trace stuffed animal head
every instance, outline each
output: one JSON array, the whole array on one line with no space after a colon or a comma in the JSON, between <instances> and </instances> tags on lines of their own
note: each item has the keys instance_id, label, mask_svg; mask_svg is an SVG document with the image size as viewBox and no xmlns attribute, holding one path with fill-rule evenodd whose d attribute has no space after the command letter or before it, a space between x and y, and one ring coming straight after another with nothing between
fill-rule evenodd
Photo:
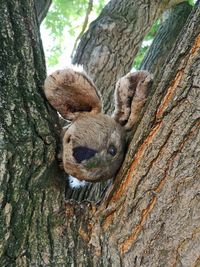
<instances>
[{"instance_id":1,"label":"stuffed animal head","mask_svg":"<svg viewBox=\"0 0 200 267\"><path fill-rule=\"evenodd\" d=\"M142 108L146 101L152 79L149 73L145 71L139 71L134 73L130 73L120 79L116 85L115 94L115 110L112 117L102 113L102 105L101 98L93 82L84 71L80 71L72 68L68 68L53 73L45 79L44 91L47 98L50 103L60 114L64 119L72 121L70 125L63 129L62 148L62 159L65 172L81 180L85 180L91 182L95 182L108 179L113 178L123 162L126 145L126 131L130 131L137 121Z\"/></svg>"}]
</instances>

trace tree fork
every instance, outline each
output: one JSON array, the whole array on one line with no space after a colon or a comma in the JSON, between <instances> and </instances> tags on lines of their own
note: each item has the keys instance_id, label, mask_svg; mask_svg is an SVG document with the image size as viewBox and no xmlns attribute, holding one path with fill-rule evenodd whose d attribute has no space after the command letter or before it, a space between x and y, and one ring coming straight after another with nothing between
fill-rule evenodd
<instances>
[{"instance_id":1,"label":"tree fork","mask_svg":"<svg viewBox=\"0 0 200 267\"><path fill-rule=\"evenodd\" d=\"M138 16L136 22L135 19L134 12L130 14L128 27L133 27L137 24L139 35L138 35L132 31L128 44L127 41L127 32L125 27L120 36L120 41L118 41L119 35L115 34L108 35L106 32L107 27L110 28L114 20L125 20L128 11L124 8L123 16L115 17L112 16L113 9L120 10L121 8L121 2L112 4L112 0L110 5L105 7L101 15L97 20L93 22L91 26L83 38L78 48L77 53L74 59L74 63L79 64L83 64L84 68L91 72L90 67L90 60L92 66L96 65L95 73L92 74L95 80L99 80L98 88L100 89L103 95L103 101L110 110L113 102L112 100L114 91L115 77L120 77L120 72L122 69L124 75L126 71L123 70L127 68L127 72L130 71L133 61L139 47L139 43L135 44L136 38L140 38L141 42L144 37L147 25L139 21L145 19L146 16L151 17L148 21L148 27L150 27L163 10L172 6L169 18L162 26L157 35L157 41L153 43L153 50L159 51L153 57L151 50L149 51L143 64L150 73L155 74L154 77L160 79L155 70L158 62L162 67L170 51L191 10L191 6L185 2L175 7L173 5L183 1L168 1L164 4L151 1L152 6L148 10L145 16ZM84 199L95 201L99 201L110 184L110 182L102 182L104 183L91 184L87 185L83 188L73 190L69 187L66 188L66 199L74 199L80 201ZM114 43L120 43L119 50L109 48L109 58L115 58L115 62L114 73L116 70L116 74L113 74L113 69L109 68L109 63L102 67L102 63L99 59L99 56L95 57L91 57L91 51L95 50L96 44L98 43L103 46L110 45L114 39ZM101 21L106 24L105 31L101 32L102 36L106 35L106 38L103 38L102 42L99 42L99 35L98 30L95 29L101 28ZM134 10L138 8L144 10L143 4L137 7L137 3L133 1L131 5ZM98 39L97 43L94 40L90 42L85 46L83 45L90 36L95 39ZM151 9L155 11L154 18L149 14ZM114 28L113 32L118 31L119 25L121 23L116 23L116 29ZM128 54L124 52L124 47L129 50L129 45L131 48ZM174 26L172 28L166 23L168 22ZM153 58L152 65L148 62ZM94 64L93 59L99 61ZM103 68L103 73L98 69ZM79 59L84 57L85 61ZM107 88L104 92L103 87ZM110 15L111 20L108 19Z\"/></svg>"},{"instance_id":2,"label":"tree fork","mask_svg":"<svg viewBox=\"0 0 200 267\"><path fill-rule=\"evenodd\" d=\"M1 63L0 67L1 81L1 93L2 106L0 111L2 120L1 130L1 180L1 234L0 266L133 266L173 266L199 266L199 196L198 192L199 130L199 83L200 12L199 7L195 9L167 61L162 76L154 85L155 91L131 142L126 160L109 194L99 206L88 203L66 203L64 208L64 185L56 178L62 176L56 168L55 153L57 133L55 115L42 98L40 88L45 77L44 62L32 1L1 1L0 7L1 21L0 33L1 41L0 49ZM131 172L127 173L128 166L132 166ZM49 120L49 112L54 119Z\"/></svg>"},{"instance_id":3,"label":"tree fork","mask_svg":"<svg viewBox=\"0 0 200 267\"><path fill-rule=\"evenodd\" d=\"M195 8L171 52L161 78L156 85L155 91L140 124L137 129L130 146L127 157L114 185L99 207L92 206L88 215L80 220L84 221L89 228L84 230L78 226L76 238L89 247L89 257L94 266L198 266L200 253L199 248L200 233L199 194L198 190L199 160L200 121L199 102L200 67L199 63L200 49L200 7ZM67 232L72 227L68 223ZM85 258L84 263L86 267L88 262ZM131 165L127 173L127 164ZM84 208L88 213L88 208Z\"/></svg>"},{"instance_id":4,"label":"tree fork","mask_svg":"<svg viewBox=\"0 0 200 267\"><path fill-rule=\"evenodd\" d=\"M102 94L105 112L109 112L113 110L113 94L116 81L130 71L134 59L145 36L148 32L156 19L159 18L163 11L183 1L179 0L171 1L159 1L139 2L134 0L118 1L113 0L108 3L102 11L99 17L93 22L91 24L87 32L83 35L72 63L83 65L85 69L92 78Z\"/></svg>"}]
</instances>

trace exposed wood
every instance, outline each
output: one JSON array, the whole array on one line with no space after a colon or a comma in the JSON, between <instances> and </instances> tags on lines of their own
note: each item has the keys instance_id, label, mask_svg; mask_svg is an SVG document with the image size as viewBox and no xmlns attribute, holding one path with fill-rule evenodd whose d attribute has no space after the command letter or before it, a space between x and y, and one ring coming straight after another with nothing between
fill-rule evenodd
<instances>
[{"instance_id":1,"label":"exposed wood","mask_svg":"<svg viewBox=\"0 0 200 267\"><path fill-rule=\"evenodd\" d=\"M91 232L89 232L93 266L198 266L200 251L199 243L200 239L199 191L200 185L199 178L200 142L200 97L199 93L200 75L200 29L199 24L200 10L196 9L192 15L169 57L168 61L161 78L157 83L155 92L143 118L134 136L124 165L114 185L110 190L110 194L105 198L103 203L96 210L93 208L87 225L92 224ZM128 172L126 173L128 163L130 167Z\"/></svg>"}]
</instances>

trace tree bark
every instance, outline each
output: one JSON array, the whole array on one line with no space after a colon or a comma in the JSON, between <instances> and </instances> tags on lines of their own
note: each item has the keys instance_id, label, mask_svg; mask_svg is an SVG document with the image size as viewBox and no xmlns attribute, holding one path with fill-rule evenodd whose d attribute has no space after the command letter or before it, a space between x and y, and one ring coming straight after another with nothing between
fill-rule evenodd
<instances>
[{"instance_id":1,"label":"tree bark","mask_svg":"<svg viewBox=\"0 0 200 267\"><path fill-rule=\"evenodd\" d=\"M162 23L156 35L155 39L144 60L141 65L141 68L147 70L152 73L155 79L159 79L161 75L160 75L159 71L162 71L163 68L159 67L164 65L173 46L180 32L183 27L192 8L186 1L176 6L173 6L170 11L170 13L168 9L169 17L166 21ZM80 201L84 199L95 201L99 201L102 196L111 182L103 182L95 184L88 184L83 188L72 190L69 186L66 190L66 199L74 199ZM123 50L126 43L123 43L126 38L126 30L122 34L120 42L123 44L120 47L120 53L116 50L111 50L112 57L117 59L120 54L123 54ZM88 47L85 48L80 45L79 47L78 54L84 53L86 49L86 55L88 52L88 48L92 49L89 42ZM104 70L107 66L104 66L103 73L101 74L105 76L104 82L108 88L111 77L108 73L109 79L105 79L107 74ZM113 100L109 100L106 96L102 98L109 105L113 105ZM110 42L114 40L114 43L117 43L119 38L116 33L113 38ZM114 85L113 87L108 89L110 96L113 97ZM118 70L117 60L111 64L115 65L115 69ZM127 62L121 62L121 69L124 65L124 69ZM93 35L92 30L89 29L88 35ZM96 61L95 57L90 57L90 61ZM87 68L87 61L84 66ZM102 20L97 19L97 23ZM103 39L103 43L108 41ZM142 28L139 32L143 32ZM103 94L107 94L104 90ZM143 23L139 26L142 27ZM130 138L131 138L133 133L132 132ZM108 38L112 38L109 35ZM132 56L130 60L133 60ZM114 84L117 81L113 81ZM134 130L135 132L136 126Z\"/></svg>"},{"instance_id":2,"label":"tree bark","mask_svg":"<svg viewBox=\"0 0 200 267\"><path fill-rule=\"evenodd\" d=\"M107 207L113 206L101 223L103 235L108 245L106 251L110 251L111 244L116 244L115 250L121 257L113 265L131 266L131 262L136 266L199 266L200 248L200 233L199 190L200 186L199 179L199 162L200 156L199 151L200 134L199 130L200 120L200 100L199 90L200 78L199 72L200 64L200 36L199 17L200 11L199 6L190 17L188 22L171 52L161 78L154 84L155 92L130 145L130 149L125 162L129 167L128 174L124 165L106 202ZM121 177L126 177L121 184Z\"/></svg>"},{"instance_id":3,"label":"tree bark","mask_svg":"<svg viewBox=\"0 0 200 267\"><path fill-rule=\"evenodd\" d=\"M156 35L150 48L146 54L141 64L140 69L147 70L155 76L153 77L159 77L162 70L161 66L165 65L165 60L167 60L167 56L171 50L179 35L193 7L187 2L183 2L171 8L171 12L168 11L168 16L160 26Z\"/></svg>"},{"instance_id":4,"label":"tree bark","mask_svg":"<svg viewBox=\"0 0 200 267\"><path fill-rule=\"evenodd\" d=\"M44 19L46 16L50 6L52 2L52 0L35 0L35 3L36 11L39 23L41 24Z\"/></svg>"},{"instance_id":5,"label":"tree bark","mask_svg":"<svg viewBox=\"0 0 200 267\"><path fill-rule=\"evenodd\" d=\"M199 191L200 185L199 181L200 139L200 93L199 89L200 77L200 10L198 6L193 12L169 56L160 78L154 85L154 92L144 115L136 131L132 141L125 161L114 184L100 206L92 206L84 204L67 203L62 223L57 225L53 230L52 236L55 241L56 255L63 255L66 239L63 240L63 233L67 233L67 240L73 240L72 248L67 248L68 256L65 260L67 266L73 263L78 266L200 266L200 234ZM66 214L71 216L66 218Z\"/></svg>"},{"instance_id":6,"label":"tree bark","mask_svg":"<svg viewBox=\"0 0 200 267\"><path fill-rule=\"evenodd\" d=\"M133 61L146 34L147 34L155 20L168 8L183 1L179 0L175 1L151 1L119 0L121 1L111 0L103 10L99 17L93 22L91 24L88 31L84 34L78 47L77 52L72 63L83 65L85 69L93 79L97 87L100 91L103 99L105 112L113 111L113 94L116 81L130 71Z\"/></svg>"},{"instance_id":7,"label":"tree bark","mask_svg":"<svg viewBox=\"0 0 200 267\"><path fill-rule=\"evenodd\" d=\"M25 0L17 1L4 1L0 1L0 44L1 122L0 145L1 149L0 160L0 199L1 203L0 220L0 235L1 239L0 250L0 266L165 266L198 266L200 262L199 239L200 220L199 211L199 172L200 148L199 117L200 51L200 7L194 10L168 58L160 78L156 80L144 115L136 130L129 148L126 159L114 184L99 205L88 203L64 202L65 181L57 166L55 151L58 145L58 134L57 117L45 100L41 89L45 76L44 60L33 2Z\"/></svg>"},{"instance_id":8,"label":"tree bark","mask_svg":"<svg viewBox=\"0 0 200 267\"><path fill-rule=\"evenodd\" d=\"M28 262L34 261L38 267L42 264L43 250L47 252L51 251L51 239L48 229L48 218L55 206L59 205L64 198L64 188L55 158L57 145L59 138L56 113L49 106L43 96L42 88L46 74L44 57L39 34L38 22L35 12L34 2L25 0L15 1L7 1L2 0L0 3L0 73L0 97L1 101L0 108L0 115L1 119L0 126L0 146L1 150L0 157L0 201L1 205L0 216L0 237L1 241L0 248L0 266L28 266Z\"/></svg>"},{"instance_id":9,"label":"tree bark","mask_svg":"<svg viewBox=\"0 0 200 267\"><path fill-rule=\"evenodd\" d=\"M198 7L194 12L171 53L161 79L156 85L156 89L146 112L135 134L125 163L131 166L126 174L127 167L123 166L114 185L109 194L97 210L92 210L88 222L83 224L91 227L88 235L88 229L83 229L83 225L78 226L80 239L91 245L91 255L90 260L94 266L198 266L200 253L199 248L199 241L200 237L199 230L200 224L199 203L199 142L200 138L199 125L199 91L200 77L199 73L200 47L200 34L199 19L200 11ZM83 266L87 266L90 262L85 260ZM79 258L83 255L78 247ZM124 177L123 182L120 177Z\"/></svg>"}]
</instances>

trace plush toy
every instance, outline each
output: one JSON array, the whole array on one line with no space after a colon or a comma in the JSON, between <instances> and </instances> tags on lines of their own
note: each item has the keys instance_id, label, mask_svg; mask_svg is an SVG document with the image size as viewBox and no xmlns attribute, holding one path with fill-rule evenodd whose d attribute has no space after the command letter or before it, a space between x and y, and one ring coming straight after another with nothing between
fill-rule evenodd
<instances>
[{"instance_id":1,"label":"plush toy","mask_svg":"<svg viewBox=\"0 0 200 267\"><path fill-rule=\"evenodd\" d=\"M132 129L132 128L137 121L142 108L146 101L152 79L150 74L145 71L141 71L130 73L123 77L117 82L115 92L115 110L112 117L102 113L102 107L101 98L93 82L84 71L73 68L67 68L63 70L56 71L46 78L44 86L44 91L47 98L50 103L60 114L64 119L72 121L70 125L63 129L62 152L62 156L63 166L66 173L79 179L91 182L95 182L113 178L123 162L126 145L126 132Z\"/></svg>"}]
</instances>

